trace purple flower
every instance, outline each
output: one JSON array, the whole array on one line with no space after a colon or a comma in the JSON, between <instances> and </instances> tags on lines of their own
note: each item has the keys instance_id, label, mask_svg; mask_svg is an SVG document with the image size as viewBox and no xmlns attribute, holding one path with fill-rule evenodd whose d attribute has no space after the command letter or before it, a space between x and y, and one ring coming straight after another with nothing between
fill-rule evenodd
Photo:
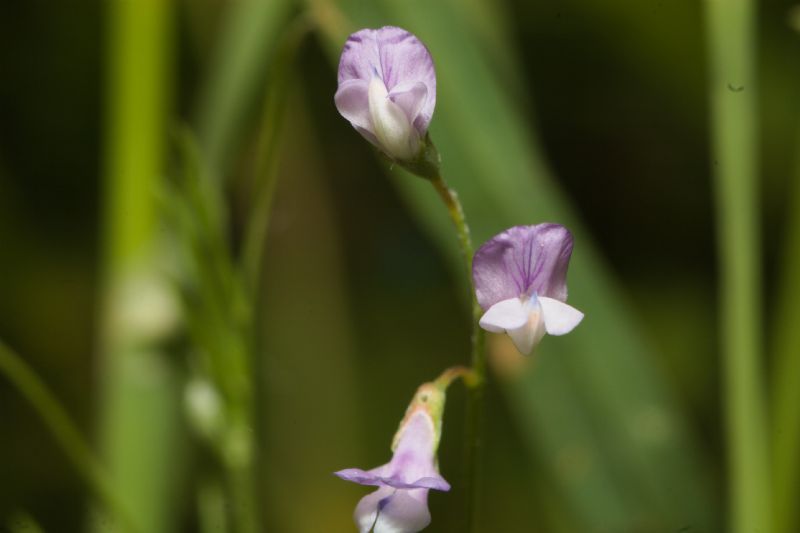
<instances>
[{"instance_id":1,"label":"purple flower","mask_svg":"<svg viewBox=\"0 0 800 533\"><path fill-rule=\"evenodd\" d=\"M348 120L359 133L394 160L409 161L419 157L423 146L421 141L425 136L436 104L436 80L433 61L427 49L414 35L398 27L387 26L376 30L364 29L350 35L341 54L338 72L338 89L335 95L335 104L341 115Z\"/></svg>"},{"instance_id":2,"label":"purple flower","mask_svg":"<svg viewBox=\"0 0 800 533\"><path fill-rule=\"evenodd\" d=\"M538 225L513 227L495 236L479 248L473 259L473 279L478 303L485 312L478 324L489 332L508 333L520 353L530 355L545 333L560 335L568 333L580 323L584 314L565 303L567 297L566 274L574 242L569 231L561 225L547 223Z\"/></svg>"},{"instance_id":3,"label":"purple flower","mask_svg":"<svg viewBox=\"0 0 800 533\"><path fill-rule=\"evenodd\" d=\"M361 533L372 531L376 533L413 533L424 529L431 521L427 500L429 490L450 491L450 485L438 472L436 453L440 437L441 419L444 402L444 392L429 382L419 388L395 436L392 448L393 456L390 462L368 471L355 468L340 471L335 474L345 480L379 488L375 491L362 498L355 509L354 519Z\"/></svg>"}]
</instances>

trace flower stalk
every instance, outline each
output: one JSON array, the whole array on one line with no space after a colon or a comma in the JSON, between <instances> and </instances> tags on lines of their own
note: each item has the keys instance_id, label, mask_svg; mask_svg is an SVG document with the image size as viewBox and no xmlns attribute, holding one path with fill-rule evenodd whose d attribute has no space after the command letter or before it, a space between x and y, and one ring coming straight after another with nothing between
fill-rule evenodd
<instances>
[{"instance_id":1,"label":"flower stalk","mask_svg":"<svg viewBox=\"0 0 800 533\"><path fill-rule=\"evenodd\" d=\"M465 451L465 492L467 499L467 531L475 531L475 523L479 472L478 465L483 429L483 418L487 364L486 360L484 331L477 325L482 315L482 310L476 299L474 287L470 280L472 315L471 352L470 361L471 367L469 377L465 382L469 389L467 412ZM430 180L446 207L457 232L462 258L467 276L471 281L472 261L474 253L470 230L461 204L455 191L449 187L438 171Z\"/></svg>"}]
</instances>

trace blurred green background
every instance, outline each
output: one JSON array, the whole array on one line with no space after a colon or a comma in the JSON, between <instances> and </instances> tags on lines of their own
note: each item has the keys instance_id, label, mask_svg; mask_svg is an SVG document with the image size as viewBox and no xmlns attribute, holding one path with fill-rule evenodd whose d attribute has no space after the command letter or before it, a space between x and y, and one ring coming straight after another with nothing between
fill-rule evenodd
<instances>
[{"instance_id":1,"label":"blurred green background","mask_svg":"<svg viewBox=\"0 0 800 533\"><path fill-rule=\"evenodd\" d=\"M503 339L491 338L493 375L489 387L479 515L482 532L709 532L726 530L726 472L718 323L716 249L703 4L693 0L526 0L344 1L335 12L328 2L186 0L171 2L168 39L165 127L184 122L197 131L202 155L225 179L231 249L239 248L251 204L246 181L258 156L263 101L276 76L285 76L276 194L267 237L259 302L257 377L259 505L266 530L291 533L352 531L351 510L367 489L342 482L330 474L344 467L371 467L388 461L390 439L417 385L436 376L444 367L468 362L469 314L448 220L427 183L385 166L335 109L337 31L392 24L404 26L427 43L437 64L440 90L431 132L443 156L444 175L461 194L477 245L510 225L558 221L576 230L569 300L587 316L571 337L545 339L533 360L519 360ZM105 173L109 140L109 68L114 62L109 21L115 2L37 2L3 2L0 14L0 334L43 377L90 440L96 442L103 376L98 356ZM760 205L762 212L765 347L761 364L771 369L772 332L782 292L789 220L797 207L800 38L790 25L790 0L759 1ZM0 531L22 531L29 515L47 532L83 531L88 523L89 493L30 406L0 377ZM460 491L465 391L452 388L439 458L442 472L455 488L451 494L431 494L432 531L459 531L464 511ZM184 462L163 476L180 480L168 506L179 531L195 531L194 473L203 470L204 455L181 428L177 445ZM324 29L304 35L289 68L275 70L273 58L292 19L308 9ZM180 348L169 362L181 380L186 374Z\"/></svg>"}]
</instances>

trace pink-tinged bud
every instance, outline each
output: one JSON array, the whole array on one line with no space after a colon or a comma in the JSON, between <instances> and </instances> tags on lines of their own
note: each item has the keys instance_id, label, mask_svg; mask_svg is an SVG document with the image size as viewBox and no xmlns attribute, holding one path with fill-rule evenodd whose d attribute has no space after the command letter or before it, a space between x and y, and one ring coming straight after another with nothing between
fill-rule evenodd
<instances>
[{"instance_id":1,"label":"pink-tinged bud","mask_svg":"<svg viewBox=\"0 0 800 533\"><path fill-rule=\"evenodd\" d=\"M361 499L354 512L354 519L361 533L372 531L376 533L414 533L427 527L431 520L427 504L428 493L430 489L449 491L451 486L438 472L436 457L440 436L442 415L445 396L443 389L429 383L420 387L410 405L394 439L392 448L393 456L390 462L368 471L353 468L335 472L343 480L380 487L375 491Z\"/></svg>"},{"instance_id":2,"label":"pink-tinged bud","mask_svg":"<svg viewBox=\"0 0 800 533\"><path fill-rule=\"evenodd\" d=\"M351 35L345 44L340 60L338 72L338 89L335 96L335 104L341 115L348 120L361 135L391 158L399 162L411 163L423 157L425 136L436 104L436 77L432 58L426 47L412 34L400 28L387 26L379 29L363 29Z\"/></svg>"}]
</instances>

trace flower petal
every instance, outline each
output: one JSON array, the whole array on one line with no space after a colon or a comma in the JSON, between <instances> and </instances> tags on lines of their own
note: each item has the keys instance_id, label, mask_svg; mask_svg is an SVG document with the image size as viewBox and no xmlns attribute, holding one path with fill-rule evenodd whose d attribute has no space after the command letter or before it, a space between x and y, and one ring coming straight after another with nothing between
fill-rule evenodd
<instances>
[{"instance_id":1,"label":"flower petal","mask_svg":"<svg viewBox=\"0 0 800 533\"><path fill-rule=\"evenodd\" d=\"M567 298L566 274L574 240L568 230L561 225L548 223L531 226L519 226L513 227L495 236L479 248L473 259L473 278L477 299L483 309L487 310L496 303L515 297L530 296L534 293L562 301Z\"/></svg>"},{"instance_id":2,"label":"flower petal","mask_svg":"<svg viewBox=\"0 0 800 533\"><path fill-rule=\"evenodd\" d=\"M338 471L333 474L344 480L366 485L383 485L381 474L377 474L373 471L366 471L356 468L351 468Z\"/></svg>"},{"instance_id":3,"label":"flower petal","mask_svg":"<svg viewBox=\"0 0 800 533\"><path fill-rule=\"evenodd\" d=\"M336 107L340 114L354 126L372 132L372 126L369 109L368 84L366 81L358 79L349 79L340 84L334 98Z\"/></svg>"},{"instance_id":4,"label":"flower petal","mask_svg":"<svg viewBox=\"0 0 800 533\"><path fill-rule=\"evenodd\" d=\"M563 335L571 331L582 321L584 314L566 303L547 297L538 297L539 303L542 309L542 315L547 333L553 335Z\"/></svg>"},{"instance_id":5,"label":"flower petal","mask_svg":"<svg viewBox=\"0 0 800 533\"><path fill-rule=\"evenodd\" d=\"M437 440L435 425L430 415L425 411L420 410L416 412L401 425L393 452L393 457L389 464L370 471L381 476L382 483L398 488L428 488L446 491L450 489L449 483L439 474L435 459Z\"/></svg>"},{"instance_id":6,"label":"flower petal","mask_svg":"<svg viewBox=\"0 0 800 533\"><path fill-rule=\"evenodd\" d=\"M525 325L529 318L529 311L519 298L516 297L501 301L491 306L481 318L478 324L484 329L491 332L500 333L510 330L515 330Z\"/></svg>"},{"instance_id":7,"label":"flower petal","mask_svg":"<svg viewBox=\"0 0 800 533\"><path fill-rule=\"evenodd\" d=\"M428 490L424 489L417 489L413 490L398 490L381 505L374 527L374 533L415 533L422 530L430 524L431 518L427 503Z\"/></svg>"},{"instance_id":8,"label":"flower petal","mask_svg":"<svg viewBox=\"0 0 800 533\"><path fill-rule=\"evenodd\" d=\"M338 78L340 86L345 80L358 79L369 82L375 73L381 78L390 94L396 86L408 83L421 82L426 88L427 98L414 123L420 135L425 135L435 107L436 97L436 79L433 61L426 47L412 34L400 28L387 26L376 30L370 29L361 30L351 35L345 44L339 63Z\"/></svg>"},{"instance_id":9,"label":"flower petal","mask_svg":"<svg viewBox=\"0 0 800 533\"><path fill-rule=\"evenodd\" d=\"M414 124L418 118L427 100L427 87L422 82L416 81L414 82L405 82L393 88L389 93L389 98L399 107L404 111L410 123Z\"/></svg>"},{"instance_id":10,"label":"flower petal","mask_svg":"<svg viewBox=\"0 0 800 533\"><path fill-rule=\"evenodd\" d=\"M542 317L541 307L539 306L535 296L525 305L528 311L527 320L521 327L514 329L507 329L507 333L519 351L524 355L531 355L535 348L541 340L545 333L545 329Z\"/></svg>"},{"instance_id":11,"label":"flower petal","mask_svg":"<svg viewBox=\"0 0 800 533\"><path fill-rule=\"evenodd\" d=\"M389 487L382 487L377 490L363 497L356 506L353 517L355 522L359 529L360 533L367 533L371 531L376 522L380 508L387 503L397 490Z\"/></svg>"},{"instance_id":12,"label":"flower petal","mask_svg":"<svg viewBox=\"0 0 800 533\"><path fill-rule=\"evenodd\" d=\"M419 133L412 127L411 123L404 110L390 99L383 83L379 78L374 76L368 87L369 112L372 125L372 131L379 141L384 152L391 157L401 160L409 159L415 155L419 147Z\"/></svg>"},{"instance_id":13,"label":"flower petal","mask_svg":"<svg viewBox=\"0 0 800 533\"><path fill-rule=\"evenodd\" d=\"M446 492L452 489L450 485L444 478L438 475L420 478L410 482L405 481L401 478L396 476L390 477L379 477L380 481L385 485L399 489L421 489L419 488L432 489ZM370 483L361 483L364 484L372 484Z\"/></svg>"}]
</instances>

